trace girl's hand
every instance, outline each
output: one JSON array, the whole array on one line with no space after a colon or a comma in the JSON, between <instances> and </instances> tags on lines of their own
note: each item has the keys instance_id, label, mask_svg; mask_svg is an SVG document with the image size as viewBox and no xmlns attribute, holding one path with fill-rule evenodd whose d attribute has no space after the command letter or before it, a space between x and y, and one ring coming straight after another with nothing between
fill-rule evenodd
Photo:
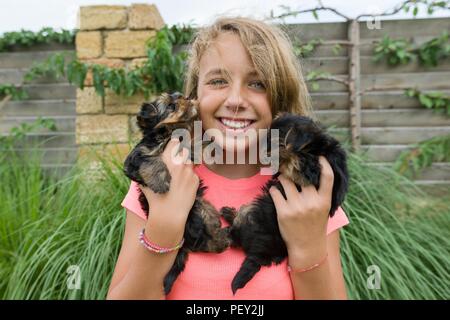
<instances>
[{"instance_id":1,"label":"girl's hand","mask_svg":"<svg viewBox=\"0 0 450 320\"><path fill-rule=\"evenodd\" d=\"M301 186L303 190L299 193L294 183L289 179L283 175L279 175L279 180L283 187L287 198L287 201L276 187L271 187L269 192L275 204L280 232L286 244L290 259L292 255L303 261L315 261L326 254L326 236L329 211L331 207L331 200L334 175L331 167L326 158L320 155L319 162L322 166L319 191L313 185Z\"/></svg>"},{"instance_id":2,"label":"girl's hand","mask_svg":"<svg viewBox=\"0 0 450 320\"><path fill-rule=\"evenodd\" d=\"M177 230L184 229L188 214L194 203L199 183L199 177L195 174L193 164L189 157L188 149L184 148L177 155L176 152L180 147L180 143L178 139L172 139L167 145L162 154L162 160L166 165L171 176L170 187L169 191L164 194L156 194L150 188L139 185L146 197L148 201L150 209L149 220L156 221L166 228L173 227Z\"/></svg>"}]
</instances>

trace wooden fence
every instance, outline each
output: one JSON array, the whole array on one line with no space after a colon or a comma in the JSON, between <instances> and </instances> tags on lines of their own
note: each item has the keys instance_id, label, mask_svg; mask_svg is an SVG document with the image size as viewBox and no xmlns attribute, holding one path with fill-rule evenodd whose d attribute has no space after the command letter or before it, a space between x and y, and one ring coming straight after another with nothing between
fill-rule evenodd
<instances>
[{"instance_id":1,"label":"wooden fence","mask_svg":"<svg viewBox=\"0 0 450 320\"><path fill-rule=\"evenodd\" d=\"M28 134L20 145L15 146L19 154L25 156L29 153L30 147L36 148L43 153L43 161L42 165L45 170L59 173L63 173L75 163L77 154L77 147L75 143L76 95L76 88L65 79L55 79L51 77L44 77L23 86L29 99L17 101L9 100L0 112L0 134L6 135L11 128L25 122L29 123L33 122L39 117L54 119L57 127L56 131L42 130ZM19 48L11 52L0 53L0 83L6 83L21 84L24 76L34 63L44 61L53 54L66 52L72 54L75 50L74 45L51 44L34 46L28 49Z\"/></svg>"},{"instance_id":2,"label":"wooden fence","mask_svg":"<svg viewBox=\"0 0 450 320\"><path fill-rule=\"evenodd\" d=\"M404 89L413 87L426 91L440 91L450 96L450 59L441 60L437 67L423 67L415 60L408 64L392 67L385 62L374 63L373 58L374 43L387 34L394 39L405 38L418 45L438 36L445 30L450 33L450 18L433 19L391 20L381 22L381 29L369 29L365 22L359 22L359 45L356 49L359 56L359 76L360 108L359 112L360 124L360 149L367 153L374 165L390 165L402 151L407 150L413 144L435 136L450 134L450 117L436 113L420 105L419 100L405 96ZM338 53L333 50L334 44L349 41L349 25L345 23L322 23L314 24L291 25L287 30L292 40L296 38L303 42L318 38L323 40L323 44L317 47L311 56L303 59L304 75L313 70L328 72L341 79L349 80L350 63L349 59L352 53L349 46L343 45ZM327 126L336 126L332 131L338 138L351 140L351 117L349 88L343 83L323 80L319 82L319 90L314 90L309 86L317 118ZM426 189L437 192L448 192L450 184L450 163L435 163L423 172L415 181Z\"/></svg>"},{"instance_id":3,"label":"wooden fence","mask_svg":"<svg viewBox=\"0 0 450 320\"><path fill-rule=\"evenodd\" d=\"M338 53L333 52L333 46L337 43L347 42L349 38L349 28L347 23L326 23L291 25L286 29L292 39L296 38L303 42L319 38L325 42L318 46L311 56L302 60L305 74L312 70L326 71L341 79L349 79L349 58L352 54L359 58L357 78L360 94L353 97L361 100L356 116L360 120L358 142L363 150L368 154L374 165L390 165L403 150L407 150L414 143L439 135L450 134L450 117L439 115L421 106L417 99L407 97L404 93L405 88L415 87L421 90L440 91L450 95L450 59L440 62L437 67L422 67L417 61L397 67L390 67L385 62L373 63L373 54L374 42L380 39L386 34L393 38L408 38L419 44L438 36L445 30L450 31L450 18L438 18L434 19L392 20L381 22L381 29L369 29L364 22L359 22L359 46L352 52L351 47L343 45ZM22 122L33 121L39 116L55 119L58 128L57 132L34 133L27 136L27 143L46 140L40 147L45 153L43 166L52 169L68 169L75 163L77 151L75 140L75 107L76 89L64 80L45 78L24 86L30 98L24 101L9 101L0 114L0 133L4 135L14 126ZM341 140L352 138L350 103L351 93L345 84L332 81L320 81L318 90L310 89L316 114L319 120L327 126L335 126L331 131ZM43 60L55 52L74 51L73 46L50 45L33 48L32 50L0 53L0 83L21 83L24 74L34 62ZM432 191L448 192L450 184L450 163L435 163L425 171L416 179L417 183ZM27 144L16 147L22 152L26 152Z\"/></svg>"}]
</instances>

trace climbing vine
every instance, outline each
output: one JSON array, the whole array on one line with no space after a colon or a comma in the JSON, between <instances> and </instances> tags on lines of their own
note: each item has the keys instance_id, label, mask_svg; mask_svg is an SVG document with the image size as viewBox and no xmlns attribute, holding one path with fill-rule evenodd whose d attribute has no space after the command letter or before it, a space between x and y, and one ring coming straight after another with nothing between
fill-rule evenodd
<instances>
[{"instance_id":1,"label":"climbing vine","mask_svg":"<svg viewBox=\"0 0 450 320\"><path fill-rule=\"evenodd\" d=\"M47 27L43 28L37 32L27 30L23 30L14 32L6 32L0 36L0 52L10 51L13 47L18 46L30 47L39 44L48 44L53 42L57 43L66 44L74 44L76 34L77 30L70 30L62 29L61 31L57 31L52 28Z\"/></svg>"},{"instance_id":2,"label":"climbing vine","mask_svg":"<svg viewBox=\"0 0 450 320\"><path fill-rule=\"evenodd\" d=\"M422 106L440 113L444 113L448 116L450 116L450 97L441 92L435 92L437 91L429 92L425 92L417 89L411 88L404 91L406 96L410 97L417 98Z\"/></svg>"},{"instance_id":3,"label":"climbing vine","mask_svg":"<svg viewBox=\"0 0 450 320\"><path fill-rule=\"evenodd\" d=\"M323 40L318 38L309 41L305 43L300 42L297 38L293 42L293 47L294 53L297 57L304 58L310 56L319 45L323 44Z\"/></svg>"},{"instance_id":4,"label":"climbing vine","mask_svg":"<svg viewBox=\"0 0 450 320\"><path fill-rule=\"evenodd\" d=\"M393 167L399 172L409 177L414 177L423 169L430 166L433 162L446 161L450 161L450 135L444 135L425 140L416 144L409 150L403 151L395 161ZM413 88L411 88L404 91L407 96L417 98L422 106L447 115L450 116L450 97L440 92L424 92Z\"/></svg>"},{"instance_id":5,"label":"climbing vine","mask_svg":"<svg viewBox=\"0 0 450 320\"><path fill-rule=\"evenodd\" d=\"M146 99L151 95L173 90L182 91L183 77L187 52L182 50L174 55L174 46L188 43L193 35L193 28L186 26L174 26L170 27L165 26L157 32L156 36L147 42L147 60L138 67L131 69L116 69L102 65L85 63L76 59L74 54L59 53L52 55L42 62L34 64L24 77L24 82L29 82L46 74L56 78L67 77L68 82L83 90L88 72L92 73L93 86L99 95L105 96L105 88L109 88L118 95L132 96L137 93L143 93Z\"/></svg>"},{"instance_id":6,"label":"climbing vine","mask_svg":"<svg viewBox=\"0 0 450 320\"><path fill-rule=\"evenodd\" d=\"M27 95L25 91L19 87L16 86L12 84L0 84L0 99L4 99L5 97L9 97L13 100L22 100L27 98Z\"/></svg>"},{"instance_id":7,"label":"climbing vine","mask_svg":"<svg viewBox=\"0 0 450 320\"><path fill-rule=\"evenodd\" d=\"M450 162L450 135L444 135L425 140L412 146L412 149L401 153L394 163L393 167L397 171L411 178L415 177L419 173L425 168L429 167L434 162Z\"/></svg>"},{"instance_id":8,"label":"climbing vine","mask_svg":"<svg viewBox=\"0 0 450 320\"><path fill-rule=\"evenodd\" d=\"M12 149L15 143L24 137L27 133L34 132L41 128L45 128L52 131L56 131L57 129L55 120L53 119L39 117L31 123L20 123L19 125L12 128L11 129L8 135L4 136L0 136L0 146L3 152L8 149Z\"/></svg>"},{"instance_id":9,"label":"climbing vine","mask_svg":"<svg viewBox=\"0 0 450 320\"><path fill-rule=\"evenodd\" d=\"M385 61L392 66L410 63L414 58L418 59L420 65L427 66L425 67L437 66L439 61L448 58L450 55L450 42L448 32L444 31L441 35L428 41L417 47L413 46L412 42L405 39L393 39L386 35L381 39L383 40L377 42L374 48L374 54L373 58L374 62Z\"/></svg>"}]
</instances>

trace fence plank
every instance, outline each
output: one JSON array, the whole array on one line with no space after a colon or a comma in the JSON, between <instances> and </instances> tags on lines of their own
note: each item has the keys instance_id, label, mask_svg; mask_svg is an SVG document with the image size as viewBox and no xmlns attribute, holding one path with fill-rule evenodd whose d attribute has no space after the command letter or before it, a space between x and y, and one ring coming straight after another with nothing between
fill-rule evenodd
<instances>
[{"instance_id":1,"label":"fence plank","mask_svg":"<svg viewBox=\"0 0 450 320\"><path fill-rule=\"evenodd\" d=\"M413 87L417 87L421 89L434 89L438 90L445 89L450 89L450 72L444 72L424 72L419 75L415 73L391 73L372 75L362 75L361 86L362 84L362 90L370 90L372 91L377 89L392 90L408 88Z\"/></svg>"},{"instance_id":2,"label":"fence plank","mask_svg":"<svg viewBox=\"0 0 450 320\"><path fill-rule=\"evenodd\" d=\"M362 128L362 144L376 144L380 145L399 144L413 144L437 136L447 135L450 134L450 126L445 127L394 127L372 128ZM349 141L350 136L349 133L349 129L345 128L330 128L328 131L340 141Z\"/></svg>"},{"instance_id":3,"label":"fence plank","mask_svg":"<svg viewBox=\"0 0 450 320\"><path fill-rule=\"evenodd\" d=\"M423 108L421 109L398 109L362 110L361 115L362 126L367 127L409 127L416 126L420 127L425 126L450 126L450 118L438 113ZM347 110L318 110L314 112L317 117L324 125L329 126L335 125L339 127L346 127L349 125L350 117Z\"/></svg>"},{"instance_id":4,"label":"fence plank","mask_svg":"<svg viewBox=\"0 0 450 320\"><path fill-rule=\"evenodd\" d=\"M0 68L6 69L9 68L29 68L36 62L42 62L49 58L52 54L60 53L66 55L74 55L75 53L74 49L59 50L41 51L40 52L38 48L34 48L30 51L26 52L6 52L0 53Z\"/></svg>"},{"instance_id":5,"label":"fence plank","mask_svg":"<svg viewBox=\"0 0 450 320\"><path fill-rule=\"evenodd\" d=\"M413 18L415 19L401 20L381 20L381 29L369 29L364 21L360 22L361 34L361 39L366 39L381 38L386 34L393 38L423 37L426 36L434 36L444 30L450 31L450 19L446 18Z\"/></svg>"},{"instance_id":6,"label":"fence plank","mask_svg":"<svg viewBox=\"0 0 450 320\"><path fill-rule=\"evenodd\" d=\"M302 42L306 42L313 39L332 40L347 40L347 27L346 23L337 22L339 23L331 22L333 23L316 23L294 24L283 26L283 28L287 33L291 37L297 38Z\"/></svg>"},{"instance_id":7,"label":"fence plank","mask_svg":"<svg viewBox=\"0 0 450 320\"><path fill-rule=\"evenodd\" d=\"M363 74L372 74L395 73L412 73L435 72L450 71L450 59L446 59L441 61L436 67L427 67L420 65L417 58L415 58L409 63L405 65L394 66L390 66L385 62L377 62L377 63L373 61L373 56L361 56L361 69ZM415 77L420 76L416 74ZM339 63L337 60L335 63ZM336 69L339 67L335 67Z\"/></svg>"},{"instance_id":8,"label":"fence plank","mask_svg":"<svg viewBox=\"0 0 450 320\"><path fill-rule=\"evenodd\" d=\"M429 167L422 170L417 176L413 177L413 180L417 181L443 181L450 180L450 163L435 162ZM388 167L392 166L392 163L388 163L382 162L384 163L372 163L372 165L382 167Z\"/></svg>"},{"instance_id":9,"label":"fence plank","mask_svg":"<svg viewBox=\"0 0 450 320\"><path fill-rule=\"evenodd\" d=\"M312 57L303 59L304 75L313 70L328 72L332 74L348 74L348 57Z\"/></svg>"},{"instance_id":10,"label":"fence plank","mask_svg":"<svg viewBox=\"0 0 450 320\"><path fill-rule=\"evenodd\" d=\"M2 115L11 117L30 116L36 116L36 115L45 117L58 116L76 116L76 101L73 99L62 99L58 100L33 100L15 101L11 101L7 102L1 112Z\"/></svg>"},{"instance_id":11,"label":"fence plank","mask_svg":"<svg viewBox=\"0 0 450 320\"><path fill-rule=\"evenodd\" d=\"M362 109L403 109L405 108L410 109L424 109L424 105L423 107L418 99L409 97L405 95L404 91L398 90L392 90L394 91L365 92L362 96ZM348 92L312 92L311 94L314 110L348 110ZM450 95L450 90L438 90L449 97ZM423 90L425 92L433 91L435 90Z\"/></svg>"},{"instance_id":12,"label":"fence plank","mask_svg":"<svg viewBox=\"0 0 450 320\"><path fill-rule=\"evenodd\" d=\"M77 151L77 147L68 148L63 147L59 148L45 148L23 149L25 148L18 149L14 149L14 153L23 159L31 158L35 159L39 159L39 163L46 166L55 166L63 164L72 164L76 162Z\"/></svg>"},{"instance_id":13,"label":"fence plank","mask_svg":"<svg viewBox=\"0 0 450 320\"><path fill-rule=\"evenodd\" d=\"M361 149L366 156L371 160L377 162L394 162L403 151L411 150L411 145L395 145L391 144L389 145L362 145Z\"/></svg>"},{"instance_id":14,"label":"fence plank","mask_svg":"<svg viewBox=\"0 0 450 320\"><path fill-rule=\"evenodd\" d=\"M20 141L14 144L15 148L46 148L69 147L76 147L75 132L50 132L46 133L44 132L42 133L29 133ZM5 136L8 134L1 133L0 136Z\"/></svg>"},{"instance_id":15,"label":"fence plank","mask_svg":"<svg viewBox=\"0 0 450 320\"><path fill-rule=\"evenodd\" d=\"M34 116L28 117L27 115L22 117L3 117L3 118L0 124L0 133L8 133L12 128L24 123L30 124L36 121L38 117ZM50 119L54 120L56 127L58 131L67 131L65 132L75 131L75 124L76 116L61 116L57 116L49 117L41 117L45 119ZM38 132L51 132L48 128L40 128Z\"/></svg>"},{"instance_id":16,"label":"fence plank","mask_svg":"<svg viewBox=\"0 0 450 320\"><path fill-rule=\"evenodd\" d=\"M27 93L30 100L55 99L76 99L76 87L71 85L67 83L61 83L59 84L31 84L23 86L24 91Z\"/></svg>"},{"instance_id":17,"label":"fence plank","mask_svg":"<svg viewBox=\"0 0 450 320\"><path fill-rule=\"evenodd\" d=\"M0 83L9 83L17 85L24 83L24 78L27 73L30 69L0 69ZM69 81L64 77L58 78L52 75L45 75L32 80L27 83L33 83L37 84L41 83L45 84L54 83L66 83Z\"/></svg>"}]
</instances>

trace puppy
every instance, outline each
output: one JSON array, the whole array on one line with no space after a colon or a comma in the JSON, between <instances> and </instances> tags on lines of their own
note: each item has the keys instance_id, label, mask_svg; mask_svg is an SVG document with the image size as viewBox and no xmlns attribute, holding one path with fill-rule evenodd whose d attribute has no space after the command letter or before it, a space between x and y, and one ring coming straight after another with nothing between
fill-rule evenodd
<instances>
[{"instance_id":1,"label":"puppy","mask_svg":"<svg viewBox=\"0 0 450 320\"><path fill-rule=\"evenodd\" d=\"M235 208L225 207L221 209L221 214L231 225L230 229L231 247L242 247L246 257L239 270L232 281L232 290L234 295L238 289L245 286L261 268L261 266L270 266L273 262L279 265L287 256L287 249L279 230L277 219L276 209L268 190L273 186L279 189L286 199L285 193L281 184L276 178L282 173L291 179L300 192L303 186L313 185L317 190L319 187L321 167L318 158L323 155L329 162L334 173L334 182L332 192L331 208L328 216L333 216L337 208L343 203L348 187L349 178L346 160L346 154L339 144L337 140L327 134L316 124L310 118L281 112L272 122L271 129L279 129L279 170L263 188L261 195L250 204L241 206L237 213Z\"/></svg>"},{"instance_id":2,"label":"puppy","mask_svg":"<svg viewBox=\"0 0 450 320\"><path fill-rule=\"evenodd\" d=\"M162 160L161 156L175 129L186 129L192 134L194 121L199 119L198 112L198 107L194 101L184 99L180 93L161 95L158 99L150 103L143 103L137 117L137 125L143 133L143 138L128 155L124 163L124 172L127 177L141 185L149 187L153 192L163 194L169 191L171 176L166 165ZM219 253L225 250L229 245L229 240L226 228L221 229L219 213L210 203L202 198L206 189L201 179L193 206L188 215L184 233L185 242L179 250L173 266L164 279L164 290L167 295L170 291L174 282L178 276L184 269L189 252L214 252ZM149 216L149 205L144 194L140 191L139 201L143 210ZM181 145L190 146L192 141L182 141ZM190 151L191 160L194 161L191 146Z\"/></svg>"}]
</instances>

